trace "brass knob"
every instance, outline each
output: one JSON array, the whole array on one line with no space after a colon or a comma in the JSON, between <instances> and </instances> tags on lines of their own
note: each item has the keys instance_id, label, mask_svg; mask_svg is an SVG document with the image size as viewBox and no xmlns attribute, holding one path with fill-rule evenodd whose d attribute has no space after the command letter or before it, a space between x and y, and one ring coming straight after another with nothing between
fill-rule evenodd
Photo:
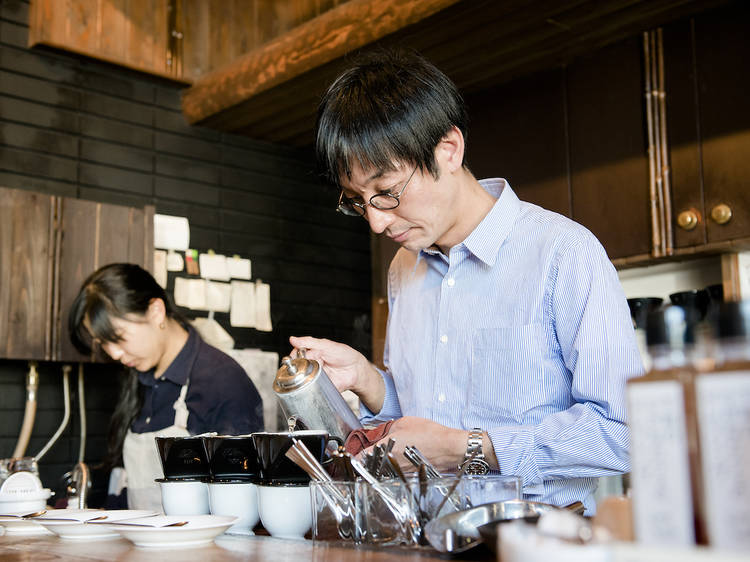
<instances>
[{"instance_id":1,"label":"brass knob","mask_svg":"<svg viewBox=\"0 0 750 562\"><path fill-rule=\"evenodd\" d=\"M680 213L677 218L677 223L679 227L683 229L688 231L693 229L698 225L699 219L697 213L693 210L687 210Z\"/></svg>"},{"instance_id":2,"label":"brass knob","mask_svg":"<svg viewBox=\"0 0 750 562\"><path fill-rule=\"evenodd\" d=\"M721 204L714 206L711 211L711 218L718 224L722 225L727 223L731 219L732 215L732 209L727 205L721 202Z\"/></svg>"}]
</instances>

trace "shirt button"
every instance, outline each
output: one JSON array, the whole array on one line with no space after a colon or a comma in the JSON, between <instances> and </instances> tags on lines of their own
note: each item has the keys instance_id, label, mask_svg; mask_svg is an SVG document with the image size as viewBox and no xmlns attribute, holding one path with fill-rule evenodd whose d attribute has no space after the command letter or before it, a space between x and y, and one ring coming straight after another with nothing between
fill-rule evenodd
<instances>
[{"instance_id":1,"label":"shirt button","mask_svg":"<svg viewBox=\"0 0 750 562\"><path fill-rule=\"evenodd\" d=\"M445 402L446 398L445 394L444 393L440 393L440 394L438 397L438 401L442 403L443 402Z\"/></svg>"},{"instance_id":2,"label":"shirt button","mask_svg":"<svg viewBox=\"0 0 750 562\"><path fill-rule=\"evenodd\" d=\"M150 424L151 419L150 415L149 417L147 417L145 421L146 421L146 424Z\"/></svg>"},{"instance_id":3,"label":"shirt button","mask_svg":"<svg viewBox=\"0 0 750 562\"><path fill-rule=\"evenodd\" d=\"M447 344L448 339L447 335L442 335L440 338L440 342L445 344L446 342Z\"/></svg>"},{"instance_id":4,"label":"shirt button","mask_svg":"<svg viewBox=\"0 0 750 562\"><path fill-rule=\"evenodd\" d=\"M455 284L455 280L454 278L450 278L447 280L447 284L449 287L453 287Z\"/></svg>"}]
</instances>

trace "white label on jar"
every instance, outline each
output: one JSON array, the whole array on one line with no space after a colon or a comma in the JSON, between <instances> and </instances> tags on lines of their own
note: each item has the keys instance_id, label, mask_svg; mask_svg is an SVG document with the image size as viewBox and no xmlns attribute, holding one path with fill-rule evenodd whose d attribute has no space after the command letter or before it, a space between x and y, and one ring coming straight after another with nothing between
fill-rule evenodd
<instances>
[{"instance_id":1,"label":"white label on jar","mask_svg":"<svg viewBox=\"0 0 750 562\"><path fill-rule=\"evenodd\" d=\"M750 371L732 371L701 375L696 378L696 394L703 477L703 491L705 499L707 525L710 545L722 548L750 548Z\"/></svg>"},{"instance_id":2,"label":"white label on jar","mask_svg":"<svg viewBox=\"0 0 750 562\"><path fill-rule=\"evenodd\" d=\"M686 422L683 388L677 381L659 381L655 382L629 384L627 388L628 404L628 419L631 435L631 473L634 525L636 537L639 542L647 544L678 545L693 545L695 540Z\"/></svg>"}]
</instances>

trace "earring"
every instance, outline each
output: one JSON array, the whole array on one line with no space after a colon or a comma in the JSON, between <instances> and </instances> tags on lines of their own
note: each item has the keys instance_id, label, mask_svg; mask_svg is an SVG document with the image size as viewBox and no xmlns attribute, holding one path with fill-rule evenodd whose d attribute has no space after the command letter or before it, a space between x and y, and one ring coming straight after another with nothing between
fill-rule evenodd
<instances>
[{"instance_id":1,"label":"earring","mask_svg":"<svg viewBox=\"0 0 750 562\"><path fill-rule=\"evenodd\" d=\"M165 324L163 321L161 324L160 322L159 328L163 330L164 328L165 330Z\"/></svg>"}]
</instances>

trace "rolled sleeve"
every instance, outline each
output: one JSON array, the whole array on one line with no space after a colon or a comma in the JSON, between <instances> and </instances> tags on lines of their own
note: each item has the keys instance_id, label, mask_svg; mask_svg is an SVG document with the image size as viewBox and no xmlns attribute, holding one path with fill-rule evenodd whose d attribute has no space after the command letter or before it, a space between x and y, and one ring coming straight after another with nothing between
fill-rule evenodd
<instances>
[{"instance_id":1,"label":"rolled sleeve","mask_svg":"<svg viewBox=\"0 0 750 562\"><path fill-rule=\"evenodd\" d=\"M360 403L360 421L364 424L371 424L383 422L402 417L402 413L393 378L390 373L381 369L376 367L384 382L385 386L385 392L383 405L380 411L376 413L371 411L362 403Z\"/></svg>"}]
</instances>

